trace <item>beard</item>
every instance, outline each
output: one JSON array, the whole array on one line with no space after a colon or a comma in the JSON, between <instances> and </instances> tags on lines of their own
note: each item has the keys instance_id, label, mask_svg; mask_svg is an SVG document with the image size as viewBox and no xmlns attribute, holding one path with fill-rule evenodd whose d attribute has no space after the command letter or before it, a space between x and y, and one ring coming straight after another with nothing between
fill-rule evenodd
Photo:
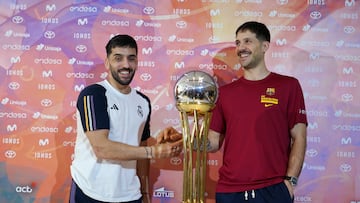
<instances>
[{"instance_id":1,"label":"beard","mask_svg":"<svg viewBox=\"0 0 360 203\"><path fill-rule=\"evenodd\" d=\"M127 68L123 68L119 70L114 70L116 69L111 68L111 74L114 80L117 82L121 85L129 85L133 79L134 75L135 75L135 71L133 69ZM126 79L122 79L119 75L120 70L121 71L125 71L124 70L128 71L130 75L130 77Z\"/></svg>"},{"instance_id":2,"label":"beard","mask_svg":"<svg viewBox=\"0 0 360 203\"><path fill-rule=\"evenodd\" d=\"M240 61L241 66L245 69L248 70L252 69L253 68L258 67L256 66L260 63L261 59L260 56L253 55L253 54L254 53L249 51L245 53L249 54L248 58L246 60L242 61ZM244 52L238 52L238 57L241 57L241 54Z\"/></svg>"}]
</instances>

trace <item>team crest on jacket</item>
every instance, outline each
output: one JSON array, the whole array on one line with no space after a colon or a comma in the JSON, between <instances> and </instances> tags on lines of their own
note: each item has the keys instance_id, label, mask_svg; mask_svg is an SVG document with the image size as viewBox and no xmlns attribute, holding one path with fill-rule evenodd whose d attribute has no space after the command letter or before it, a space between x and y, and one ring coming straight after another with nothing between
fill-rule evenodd
<instances>
[{"instance_id":1,"label":"team crest on jacket","mask_svg":"<svg viewBox=\"0 0 360 203\"><path fill-rule=\"evenodd\" d=\"M143 110L141 106L139 104L137 107L137 112L140 117L143 118Z\"/></svg>"},{"instance_id":2,"label":"team crest on jacket","mask_svg":"<svg viewBox=\"0 0 360 203\"><path fill-rule=\"evenodd\" d=\"M275 88L267 88L265 94L266 95L261 95L261 97L260 102L264 104L264 107L269 107L275 105L273 104L277 105L279 101L278 100L278 99L274 97L275 93Z\"/></svg>"},{"instance_id":3,"label":"team crest on jacket","mask_svg":"<svg viewBox=\"0 0 360 203\"><path fill-rule=\"evenodd\" d=\"M266 95L271 96L275 95L275 88L267 88L266 91Z\"/></svg>"}]
</instances>

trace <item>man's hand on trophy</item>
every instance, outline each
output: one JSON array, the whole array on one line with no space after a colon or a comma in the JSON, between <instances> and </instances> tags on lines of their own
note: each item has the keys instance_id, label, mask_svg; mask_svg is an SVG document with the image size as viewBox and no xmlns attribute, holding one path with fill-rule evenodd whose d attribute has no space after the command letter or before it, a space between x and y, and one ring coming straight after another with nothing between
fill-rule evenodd
<instances>
[{"instance_id":1,"label":"man's hand on trophy","mask_svg":"<svg viewBox=\"0 0 360 203\"><path fill-rule=\"evenodd\" d=\"M181 140L182 140L182 134L180 133L172 127L168 127L164 129L157 135L156 140L157 143L162 143L171 142L169 143L175 142Z\"/></svg>"},{"instance_id":2,"label":"man's hand on trophy","mask_svg":"<svg viewBox=\"0 0 360 203\"><path fill-rule=\"evenodd\" d=\"M154 153L153 158L166 158L170 157L179 156L182 151L183 147L183 143L181 139L180 140L169 142L165 142L156 144L153 146L151 147L154 147Z\"/></svg>"}]
</instances>

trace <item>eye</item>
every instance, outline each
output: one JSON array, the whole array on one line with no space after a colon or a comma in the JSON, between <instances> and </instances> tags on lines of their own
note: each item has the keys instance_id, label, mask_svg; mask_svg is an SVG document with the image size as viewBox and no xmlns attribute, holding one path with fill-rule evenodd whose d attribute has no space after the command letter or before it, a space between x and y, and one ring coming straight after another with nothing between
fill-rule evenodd
<instances>
[{"instance_id":1,"label":"eye","mask_svg":"<svg viewBox=\"0 0 360 203\"><path fill-rule=\"evenodd\" d=\"M121 61L122 57L118 56L117 56L113 59L116 61Z\"/></svg>"},{"instance_id":2,"label":"eye","mask_svg":"<svg viewBox=\"0 0 360 203\"><path fill-rule=\"evenodd\" d=\"M137 60L137 57L135 56L131 56L127 58L129 59L128 60L133 62Z\"/></svg>"}]
</instances>

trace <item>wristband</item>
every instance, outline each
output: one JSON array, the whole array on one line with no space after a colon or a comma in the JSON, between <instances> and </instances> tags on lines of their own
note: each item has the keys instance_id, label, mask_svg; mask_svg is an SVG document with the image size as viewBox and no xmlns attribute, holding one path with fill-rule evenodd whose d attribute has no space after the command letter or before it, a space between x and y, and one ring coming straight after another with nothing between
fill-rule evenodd
<instances>
[{"instance_id":1,"label":"wristband","mask_svg":"<svg viewBox=\"0 0 360 203\"><path fill-rule=\"evenodd\" d=\"M145 151L146 151L146 155L148 159L152 159L152 149L153 148L149 147L150 148L150 152L149 153L148 147L144 147Z\"/></svg>"}]
</instances>

